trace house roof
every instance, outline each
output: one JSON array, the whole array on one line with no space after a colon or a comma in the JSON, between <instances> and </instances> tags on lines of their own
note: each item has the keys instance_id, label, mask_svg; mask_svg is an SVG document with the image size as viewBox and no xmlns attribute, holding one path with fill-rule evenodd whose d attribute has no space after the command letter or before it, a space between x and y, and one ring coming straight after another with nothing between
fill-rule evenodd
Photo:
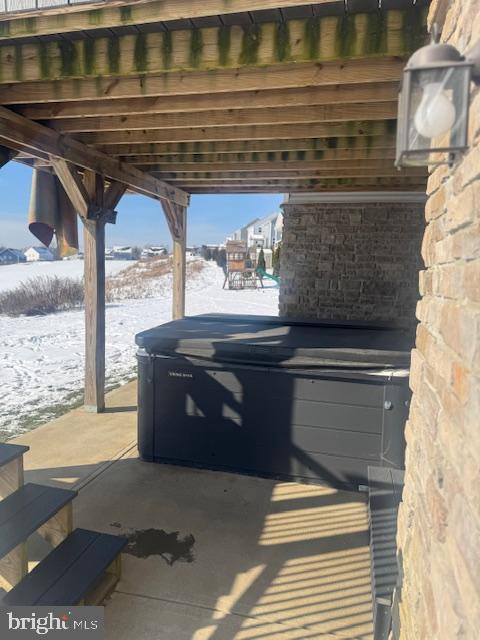
<instances>
[{"instance_id":1,"label":"house roof","mask_svg":"<svg viewBox=\"0 0 480 640\"><path fill-rule=\"evenodd\" d=\"M52 255L52 253L48 248L40 246L32 246L25 252L33 250L37 252L40 255Z\"/></svg>"},{"instance_id":2,"label":"house roof","mask_svg":"<svg viewBox=\"0 0 480 640\"><path fill-rule=\"evenodd\" d=\"M19 258L24 257L24 252L20 250L10 248L6 248L1 250L0 251L0 255L2 255L6 253L10 253Z\"/></svg>"}]
</instances>

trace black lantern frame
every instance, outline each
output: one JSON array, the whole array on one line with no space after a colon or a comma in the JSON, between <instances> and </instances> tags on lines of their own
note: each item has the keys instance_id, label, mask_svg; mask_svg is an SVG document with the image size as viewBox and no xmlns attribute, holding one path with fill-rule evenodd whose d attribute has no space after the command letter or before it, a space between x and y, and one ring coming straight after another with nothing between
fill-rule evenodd
<instances>
[{"instance_id":1,"label":"black lantern frame","mask_svg":"<svg viewBox=\"0 0 480 640\"><path fill-rule=\"evenodd\" d=\"M408 62L403 74L399 98L397 132L397 150L395 163L397 167L452 164L459 155L468 149L468 124L470 89L475 64L461 55L455 47L445 44L432 43L414 53ZM419 91L427 85L428 81L440 85L442 92L447 89L450 95L449 99L455 108L455 120L448 132L432 137L426 137L417 130L415 124L415 114L419 106L415 101Z\"/></svg>"}]
</instances>

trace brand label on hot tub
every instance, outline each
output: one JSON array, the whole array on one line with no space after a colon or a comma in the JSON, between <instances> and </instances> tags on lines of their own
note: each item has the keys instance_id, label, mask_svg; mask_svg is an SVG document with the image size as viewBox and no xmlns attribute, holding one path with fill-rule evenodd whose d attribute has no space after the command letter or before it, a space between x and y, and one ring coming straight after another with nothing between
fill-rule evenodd
<instances>
[{"instance_id":1,"label":"brand label on hot tub","mask_svg":"<svg viewBox=\"0 0 480 640\"><path fill-rule=\"evenodd\" d=\"M193 379L194 377L192 373L185 372L181 371L177 371L170 370L168 373L169 377L178 378L182 378Z\"/></svg>"}]
</instances>

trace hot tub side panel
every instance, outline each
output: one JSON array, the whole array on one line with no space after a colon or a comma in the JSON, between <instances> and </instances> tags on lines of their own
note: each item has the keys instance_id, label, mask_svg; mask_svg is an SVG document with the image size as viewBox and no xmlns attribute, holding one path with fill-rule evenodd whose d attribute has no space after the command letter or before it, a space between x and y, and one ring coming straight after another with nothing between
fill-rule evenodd
<instances>
[{"instance_id":1,"label":"hot tub side panel","mask_svg":"<svg viewBox=\"0 0 480 640\"><path fill-rule=\"evenodd\" d=\"M377 464L402 466L404 413L401 403L408 389L404 380L396 381L374 376L361 376L347 372L326 373L318 371L309 372L270 367L253 367L171 357L155 357L139 354L139 449L141 458L252 474L326 482L356 487L367 482L367 466Z\"/></svg>"}]
</instances>

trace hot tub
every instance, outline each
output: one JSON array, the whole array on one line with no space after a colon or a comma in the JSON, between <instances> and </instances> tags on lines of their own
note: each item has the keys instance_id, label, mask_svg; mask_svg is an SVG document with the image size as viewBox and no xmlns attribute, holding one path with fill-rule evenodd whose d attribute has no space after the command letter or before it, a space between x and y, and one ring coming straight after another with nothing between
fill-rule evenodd
<instances>
[{"instance_id":1,"label":"hot tub","mask_svg":"<svg viewBox=\"0 0 480 640\"><path fill-rule=\"evenodd\" d=\"M408 330L374 323L288 321L270 317L204 315L167 323L137 335L139 379L138 412L138 445L140 457L145 460L220 469L236 472L354 487L367 484L367 468L373 465L404 468L404 429L409 403L408 373L412 335Z\"/></svg>"}]
</instances>

